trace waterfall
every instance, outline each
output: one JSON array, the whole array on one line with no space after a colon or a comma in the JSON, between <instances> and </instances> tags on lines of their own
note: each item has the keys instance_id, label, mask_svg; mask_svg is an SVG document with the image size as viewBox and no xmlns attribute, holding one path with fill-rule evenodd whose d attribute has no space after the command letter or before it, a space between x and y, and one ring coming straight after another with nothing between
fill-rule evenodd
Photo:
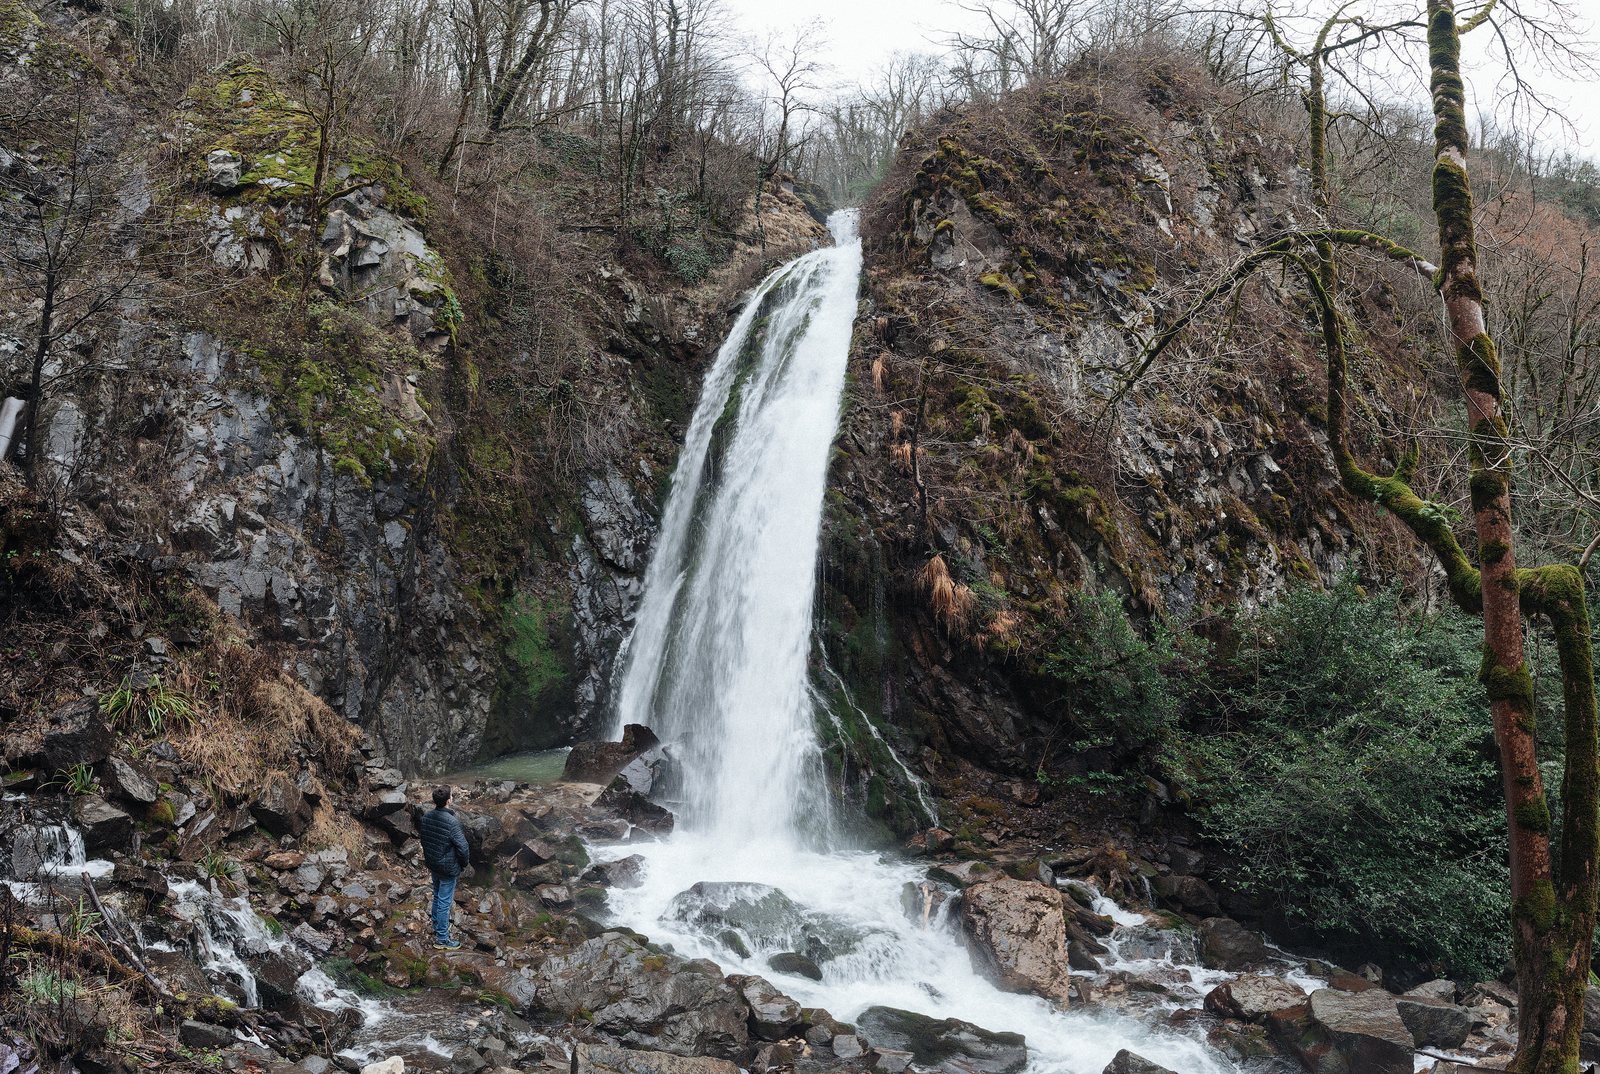
<instances>
[{"instance_id":1,"label":"waterfall","mask_svg":"<svg viewBox=\"0 0 1600 1074\"><path fill-rule=\"evenodd\" d=\"M639 930L687 957L708 957L730 973L762 974L805 1007L823 1007L847 1021L874 1004L969 1020L991 1030L1025 1033L1032 1074L1099 1074L1122 1047L1184 1074L1221 1074L1238 1069L1200 1042L1113 1013L1057 1012L1043 998L999 992L972 967L951 903L923 929L919 889L927 864L848 849L832 835L815 720L828 719L808 674L819 536L829 451L836 427L862 260L852 214L830 220L838 245L803 256L764 281L737 320L708 374L673 478L633 635L618 662L616 725L642 723L656 730L676 768L673 804L681 820L670 840L594 849L598 860L639 853L647 862L641 887L611 889L607 905L613 920ZM772 967L770 956L803 949L820 964L820 982ZM737 899L761 899L764 912L729 929L721 911ZM1143 924L1143 915L1125 914L1118 921ZM834 674L819 657L819 674Z\"/></svg>"},{"instance_id":2,"label":"waterfall","mask_svg":"<svg viewBox=\"0 0 1600 1074\"><path fill-rule=\"evenodd\" d=\"M833 439L856 305L861 252L853 211L843 211L829 221L839 245L804 255L764 281L738 318L707 377L675 472L633 636L622 661L617 724L642 723L654 728L678 763L685 796L680 812L684 826L734 846L757 838L772 846L826 842L828 810L807 676L815 566L829 448Z\"/></svg>"}]
</instances>

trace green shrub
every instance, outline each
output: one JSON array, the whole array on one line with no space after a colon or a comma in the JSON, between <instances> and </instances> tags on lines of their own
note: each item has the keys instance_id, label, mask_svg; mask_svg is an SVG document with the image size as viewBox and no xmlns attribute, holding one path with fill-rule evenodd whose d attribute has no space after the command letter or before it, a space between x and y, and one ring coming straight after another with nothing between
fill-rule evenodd
<instances>
[{"instance_id":1,"label":"green shrub","mask_svg":"<svg viewBox=\"0 0 1600 1074\"><path fill-rule=\"evenodd\" d=\"M1228 879L1319 930L1377 940L1410 957L1445 961L1458 976L1494 976L1508 947L1506 850L1486 699L1477 679L1478 633L1463 615L1424 616L1407 613L1394 590L1369 597L1347 576L1329 591L1302 588L1259 615L1239 621L1239 647L1217 676L1211 728L1175 736L1166 762L1205 804L1204 828L1237 857Z\"/></svg>"},{"instance_id":2,"label":"green shrub","mask_svg":"<svg viewBox=\"0 0 1600 1074\"><path fill-rule=\"evenodd\" d=\"M1134 746L1158 741L1175 722L1189 693L1199 685L1207 648L1203 640L1191 635L1177 636L1158 623L1152 627L1147 641L1127 619L1117 594L1108 592L1073 594L1071 618L1052 651L1041 663L1071 726L1089 735L1109 735Z\"/></svg>"}]
</instances>

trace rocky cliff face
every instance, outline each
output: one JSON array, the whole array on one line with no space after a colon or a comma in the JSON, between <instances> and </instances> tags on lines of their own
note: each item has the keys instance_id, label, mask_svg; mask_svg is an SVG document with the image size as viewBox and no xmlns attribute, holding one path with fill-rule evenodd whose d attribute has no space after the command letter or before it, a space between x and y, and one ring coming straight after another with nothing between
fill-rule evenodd
<instances>
[{"instance_id":1,"label":"rocky cliff face","mask_svg":"<svg viewBox=\"0 0 1600 1074\"><path fill-rule=\"evenodd\" d=\"M715 351L728 308L759 267L828 242L827 233L789 189L766 192L764 232L735 235L724 263L698 283L639 274L602 250L564 276L565 291L522 313L568 326L561 359L586 378L540 385L539 355L513 349L494 307L492 272L470 204L443 205L424 170L405 167L359 137L339 144L322 188L315 192L312 122L267 71L245 59L205 75L172 106L153 106L122 79L114 31L93 20L50 27L13 4L0 78L44 99L79 70L103 106L85 132L116 205L84 207L84 217L127 262L84 265L74 286L115 296L108 309L53 340L40 407L39 495L8 481L3 513L10 591L24 620L16 639L41 646L9 665L7 706L20 713L51 694L121 679L135 665L158 671L213 627L177 597L189 594L234 621L250 645L270 648L294 676L368 733L390 762L413 772L440 772L513 747L555 745L601 729L610 663L630 621L654 530L654 511L705 362ZM484 424L533 388L559 432L562 407L605 408L578 466L546 465L520 428ZM42 305L25 272L10 272L0 299L0 388L25 395ZM47 144L4 157L10 191L55 190L85 166ZM546 466L534 495L508 471ZM12 233L26 224L23 202L5 205ZM120 604L99 605L89 593L121 592Z\"/></svg>"},{"instance_id":2,"label":"rocky cliff face","mask_svg":"<svg viewBox=\"0 0 1600 1074\"><path fill-rule=\"evenodd\" d=\"M1047 762L1081 774L1131 746L1112 721L1072 708L1063 646L1105 627L1088 598L1105 593L1131 618L1223 629L1230 613L1264 604L1298 581L1329 581L1363 554L1368 568L1427 581L1430 571L1370 505L1355 503L1339 488L1323 430L1324 378L1307 298L1290 279L1259 279L1244 287L1220 320L1200 321L1183 348L1108 407L1143 345L1260 237L1317 222L1293 143L1233 110L1222 111L1202 76L1169 63L1121 61L1112 71L1086 65L1059 83L1009 99L1003 107L948 111L903 139L896 167L864 214L866 299L851 362L852 389L831 473L819 635L836 704L879 726L872 734L848 729L836 749L860 800L885 823L906 830L917 810L908 782L872 740L881 731L953 798L979 792L1029 801L1039 793L1031 775ZM1419 388L1428 415L1429 304L1413 282L1353 264L1350 314L1367 332L1359 403L1369 457L1384 458L1383 440L1403 424L1396 402Z\"/></svg>"}]
</instances>

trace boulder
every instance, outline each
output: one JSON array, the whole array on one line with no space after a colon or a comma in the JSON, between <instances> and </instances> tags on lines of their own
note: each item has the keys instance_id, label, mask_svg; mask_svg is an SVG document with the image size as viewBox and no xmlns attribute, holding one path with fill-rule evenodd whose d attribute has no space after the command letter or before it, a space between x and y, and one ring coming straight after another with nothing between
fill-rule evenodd
<instances>
[{"instance_id":1,"label":"boulder","mask_svg":"<svg viewBox=\"0 0 1600 1074\"><path fill-rule=\"evenodd\" d=\"M615 887L629 889L642 886L644 873L644 858L636 854L611 862L601 863L595 867L600 871L601 877L606 884Z\"/></svg>"},{"instance_id":2,"label":"boulder","mask_svg":"<svg viewBox=\"0 0 1600 1074\"><path fill-rule=\"evenodd\" d=\"M404 1060L399 1056L391 1056L384 1060L371 1063L361 1067L360 1074L404 1074L405 1068Z\"/></svg>"},{"instance_id":3,"label":"boulder","mask_svg":"<svg viewBox=\"0 0 1600 1074\"><path fill-rule=\"evenodd\" d=\"M1195 876L1174 874L1169 876L1157 876L1151 881L1154 892L1159 899L1176 909L1215 918L1221 911L1216 894L1206 882Z\"/></svg>"},{"instance_id":4,"label":"boulder","mask_svg":"<svg viewBox=\"0 0 1600 1074\"><path fill-rule=\"evenodd\" d=\"M1435 1000L1446 1003L1454 1003L1456 996L1456 988L1453 981L1442 979L1437 979L1417 986L1403 993L1402 997L1414 999ZM1591 987L1590 992L1600 997L1600 990L1596 990Z\"/></svg>"},{"instance_id":5,"label":"boulder","mask_svg":"<svg viewBox=\"0 0 1600 1074\"><path fill-rule=\"evenodd\" d=\"M86 851L91 853L110 848L120 849L129 845L133 830L133 822L129 814L114 806L98 795L86 795L74 799L71 809L73 820L82 833Z\"/></svg>"},{"instance_id":6,"label":"boulder","mask_svg":"<svg viewBox=\"0 0 1600 1074\"><path fill-rule=\"evenodd\" d=\"M491 863L504 837L504 827L500 820L490 815L457 808L454 812L461 824L468 844L471 860L478 863Z\"/></svg>"},{"instance_id":7,"label":"boulder","mask_svg":"<svg viewBox=\"0 0 1600 1074\"><path fill-rule=\"evenodd\" d=\"M1073 940L1068 945L1068 957L1069 965L1073 969L1097 973L1103 971L1103 966L1093 954L1080 942Z\"/></svg>"},{"instance_id":8,"label":"boulder","mask_svg":"<svg viewBox=\"0 0 1600 1074\"><path fill-rule=\"evenodd\" d=\"M1219 985L1205 996L1204 1009L1221 1017L1263 1024L1272 1013L1305 1004L1308 996L1303 989L1289 981L1276 977L1264 975L1246 975Z\"/></svg>"},{"instance_id":9,"label":"boulder","mask_svg":"<svg viewBox=\"0 0 1600 1074\"><path fill-rule=\"evenodd\" d=\"M647 1051L613 1047L601 1044L576 1043L571 1063L571 1074L739 1074L739 1068L729 1060L700 1056L690 1057L659 1051Z\"/></svg>"},{"instance_id":10,"label":"boulder","mask_svg":"<svg viewBox=\"0 0 1600 1074\"><path fill-rule=\"evenodd\" d=\"M51 772L68 769L78 764L97 765L108 757L114 744L114 736L94 699L82 698L65 703L55 709L48 718L48 727L42 738L41 753L44 768Z\"/></svg>"},{"instance_id":11,"label":"boulder","mask_svg":"<svg viewBox=\"0 0 1600 1074\"><path fill-rule=\"evenodd\" d=\"M858 1029L873 1043L874 1048L910 1051L918 1068L947 1070L951 1074L1012 1074L1027 1066L1027 1051L1023 1035L1012 1032L996 1033L954 1018L938 1019L910 1011L881 1006L867 1008L857 1019Z\"/></svg>"},{"instance_id":12,"label":"boulder","mask_svg":"<svg viewBox=\"0 0 1600 1074\"><path fill-rule=\"evenodd\" d=\"M1310 997L1310 1015L1328 1033L1332 1054L1344 1064L1341 1069L1369 1074L1412 1074L1413 1037L1398 1013L1395 998L1383 989L1352 993L1319 988Z\"/></svg>"},{"instance_id":13,"label":"boulder","mask_svg":"<svg viewBox=\"0 0 1600 1074\"><path fill-rule=\"evenodd\" d=\"M231 1029L186 1019L180 1025L178 1035L181 1044L190 1048L219 1049L227 1047L233 1043L234 1038Z\"/></svg>"},{"instance_id":14,"label":"boulder","mask_svg":"<svg viewBox=\"0 0 1600 1074\"><path fill-rule=\"evenodd\" d=\"M1123 1048L1104 1069L1101 1074L1176 1074L1172 1071Z\"/></svg>"},{"instance_id":15,"label":"boulder","mask_svg":"<svg viewBox=\"0 0 1600 1074\"><path fill-rule=\"evenodd\" d=\"M649 728L631 723L625 727L621 742L579 742L568 753L562 779L566 781L607 785L637 756L659 745L659 739Z\"/></svg>"},{"instance_id":16,"label":"boulder","mask_svg":"<svg viewBox=\"0 0 1600 1074\"><path fill-rule=\"evenodd\" d=\"M250 962L256 979L260 1003L270 1008L277 1008L295 996L296 984L300 976L312 967L312 960L289 944L271 951Z\"/></svg>"},{"instance_id":17,"label":"boulder","mask_svg":"<svg viewBox=\"0 0 1600 1074\"><path fill-rule=\"evenodd\" d=\"M364 811L366 819L374 821L398 811L405 810L409 803L408 797L404 792L394 789L380 790L368 799Z\"/></svg>"},{"instance_id":18,"label":"boulder","mask_svg":"<svg viewBox=\"0 0 1600 1074\"><path fill-rule=\"evenodd\" d=\"M821 981L823 976L820 968L811 958L796 952L783 952L768 957L767 965L776 972L793 974L806 977L815 981Z\"/></svg>"},{"instance_id":19,"label":"boulder","mask_svg":"<svg viewBox=\"0 0 1600 1074\"><path fill-rule=\"evenodd\" d=\"M1007 991L1033 992L1066 1006L1069 1000L1069 966L1061 893L1038 883L1004 878L971 886L965 891L962 908L962 924L974 966Z\"/></svg>"},{"instance_id":20,"label":"boulder","mask_svg":"<svg viewBox=\"0 0 1600 1074\"><path fill-rule=\"evenodd\" d=\"M726 978L727 983L738 989L750 1009L749 1020L752 1031L762 1039L772 1041L783 1040L793 1035L803 1019L799 1002L783 994L774 986L763 978L752 975L732 975Z\"/></svg>"},{"instance_id":21,"label":"boulder","mask_svg":"<svg viewBox=\"0 0 1600 1074\"><path fill-rule=\"evenodd\" d=\"M244 168L242 159L232 151L218 149L208 154L207 161L207 182L213 192L223 194L231 192L240 185Z\"/></svg>"},{"instance_id":22,"label":"boulder","mask_svg":"<svg viewBox=\"0 0 1600 1074\"><path fill-rule=\"evenodd\" d=\"M482 987L486 991L505 997L514 1011L520 1015L526 1015L533 1007L537 991L536 983L510 967L488 966L478 971Z\"/></svg>"},{"instance_id":23,"label":"boulder","mask_svg":"<svg viewBox=\"0 0 1600 1074\"><path fill-rule=\"evenodd\" d=\"M269 778L249 807L260 826L275 836L288 835L298 837L311 823L311 810L295 782L286 775L276 774Z\"/></svg>"},{"instance_id":24,"label":"boulder","mask_svg":"<svg viewBox=\"0 0 1600 1074\"><path fill-rule=\"evenodd\" d=\"M674 956L653 953L637 940L615 933L606 933L544 963L535 981L542 1009L570 1018L586 1011L593 1029L631 1047L648 1048L685 1056L709 1055L729 1059L743 1059L749 1040L746 1001L729 982L700 972L686 971L684 962Z\"/></svg>"},{"instance_id":25,"label":"boulder","mask_svg":"<svg viewBox=\"0 0 1600 1074\"><path fill-rule=\"evenodd\" d=\"M110 757L103 763L100 779L107 796L139 803L147 806L155 802L159 794L159 785L138 769L131 761L118 757Z\"/></svg>"},{"instance_id":26,"label":"boulder","mask_svg":"<svg viewBox=\"0 0 1600 1074\"><path fill-rule=\"evenodd\" d=\"M1417 1046L1429 1045L1446 1049L1458 1048L1472 1031L1474 1019L1464 1008L1432 998L1403 996L1396 999L1397 1012Z\"/></svg>"},{"instance_id":27,"label":"boulder","mask_svg":"<svg viewBox=\"0 0 1600 1074\"><path fill-rule=\"evenodd\" d=\"M913 1060L913 1053L903 1050L874 1047L870 1049L867 1055L869 1069L880 1074L902 1074L910 1065Z\"/></svg>"},{"instance_id":28,"label":"boulder","mask_svg":"<svg viewBox=\"0 0 1600 1074\"><path fill-rule=\"evenodd\" d=\"M331 937L319 932L306 923L300 923L288 934L291 938L297 941L313 952L316 957L326 957L332 949L333 941Z\"/></svg>"},{"instance_id":29,"label":"boulder","mask_svg":"<svg viewBox=\"0 0 1600 1074\"><path fill-rule=\"evenodd\" d=\"M853 1034L839 1034L832 1038L831 1047L836 1057L842 1060L847 1060L859 1058L864 1054L865 1050L859 1037Z\"/></svg>"},{"instance_id":30,"label":"boulder","mask_svg":"<svg viewBox=\"0 0 1600 1074\"><path fill-rule=\"evenodd\" d=\"M748 882L700 882L673 897L666 916L686 923L709 938L718 938L735 951L750 941L759 949L798 951L820 964L854 949L861 936L845 923L800 908L782 891L768 885ZM727 933L738 939L738 945L728 941Z\"/></svg>"},{"instance_id":31,"label":"boulder","mask_svg":"<svg viewBox=\"0 0 1600 1074\"><path fill-rule=\"evenodd\" d=\"M168 897L170 890L168 880L156 869L142 867L123 862L116 865L113 872L113 882L118 885L143 894L150 903L158 902Z\"/></svg>"},{"instance_id":32,"label":"boulder","mask_svg":"<svg viewBox=\"0 0 1600 1074\"><path fill-rule=\"evenodd\" d=\"M954 863L938 865L929 869L927 875L930 880L945 883L963 889L977 883L992 881L1003 875L1001 871L983 862L971 861L963 861Z\"/></svg>"},{"instance_id":33,"label":"boulder","mask_svg":"<svg viewBox=\"0 0 1600 1074\"><path fill-rule=\"evenodd\" d=\"M1269 952L1259 937L1229 918L1214 917L1203 921L1199 930L1199 954L1203 965L1209 968L1238 971L1269 959Z\"/></svg>"}]
</instances>

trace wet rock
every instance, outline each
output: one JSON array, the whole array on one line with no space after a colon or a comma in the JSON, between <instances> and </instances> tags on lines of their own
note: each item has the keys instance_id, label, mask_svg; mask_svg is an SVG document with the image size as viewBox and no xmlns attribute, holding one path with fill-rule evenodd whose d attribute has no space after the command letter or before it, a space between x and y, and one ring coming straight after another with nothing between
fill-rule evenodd
<instances>
[{"instance_id":1,"label":"wet rock","mask_svg":"<svg viewBox=\"0 0 1600 1074\"><path fill-rule=\"evenodd\" d=\"M1214 918L1221 912L1215 893L1206 882L1194 876L1176 875L1158 876L1151 881L1156 896L1168 905L1181 910Z\"/></svg>"},{"instance_id":2,"label":"wet rock","mask_svg":"<svg viewBox=\"0 0 1600 1074\"><path fill-rule=\"evenodd\" d=\"M204 971L191 959L176 951L164 951L151 949L144 953L144 961L153 974L175 993L184 992L203 996L213 991Z\"/></svg>"},{"instance_id":3,"label":"wet rock","mask_svg":"<svg viewBox=\"0 0 1600 1074\"><path fill-rule=\"evenodd\" d=\"M82 833L86 850L91 853L110 848L122 849L129 845L133 829L133 819L125 812L112 805L98 795L85 795L74 799L71 810L74 822Z\"/></svg>"},{"instance_id":4,"label":"wet rock","mask_svg":"<svg viewBox=\"0 0 1600 1074\"><path fill-rule=\"evenodd\" d=\"M928 870L928 879L948 884L964 889L974 884L993 880L1002 875L1000 871L985 863L974 861L959 862L934 866Z\"/></svg>"},{"instance_id":5,"label":"wet rock","mask_svg":"<svg viewBox=\"0 0 1600 1074\"><path fill-rule=\"evenodd\" d=\"M170 890L167 879L157 870L120 862L115 867L113 873L113 882L118 885L143 894L149 902L158 902L168 897Z\"/></svg>"},{"instance_id":6,"label":"wet rock","mask_svg":"<svg viewBox=\"0 0 1600 1074\"><path fill-rule=\"evenodd\" d=\"M616 861L603 863L596 866L604 882L610 886L627 889L637 888L643 885L644 859L641 855L631 855Z\"/></svg>"},{"instance_id":7,"label":"wet rock","mask_svg":"<svg viewBox=\"0 0 1600 1074\"><path fill-rule=\"evenodd\" d=\"M381 791L368 799L364 813L365 818L373 821L405 809L409 803L408 796L402 791L390 789Z\"/></svg>"},{"instance_id":8,"label":"wet rock","mask_svg":"<svg viewBox=\"0 0 1600 1074\"><path fill-rule=\"evenodd\" d=\"M1458 1048L1472 1032L1474 1019L1464 1008L1432 998L1398 997L1395 1002L1399 1016L1410 1033L1415 1044L1420 1046L1429 1045L1447 1049Z\"/></svg>"},{"instance_id":9,"label":"wet rock","mask_svg":"<svg viewBox=\"0 0 1600 1074\"><path fill-rule=\"evenodd\" d=\"M551 862L544 865L520 872L513 880L513 885L518 888L531 891L547 885L559 884L564 877L559 863Z\"/></svg>"},{"instance_id":10,"label":"wet rock","mask_svg":"<svg viewBox=\"0 0 1600 1074\"><path fill-rule=\"evenodd\" d=\"M647 1051L614 1047L598 1044L576 1043L572 1057L571 1074L739 1074L739 1068L729 1060L698 1056L690 1057L659 1051Z\"/></svg>"},{"instance_id":11,"label":"wet rock","mask_svg":"<svg viewBox=\"0 0 1600 1074\"><path fill-rule=\"evenodd\" d=\"M1394 997L1379 988L1355 994L1331 989L1320 989L1312 994L1310 1001L1311 1016L1330 1034L1332 1053L1345 1063L1344 1069L1371 1074L1412 1074L1413 1037L1398 1014Z\"/></svg>"},{"instance_id":12,"label":"wet rock","mask_svg":"<svg viewBox=\"0 0 1600 1074\"><path fill-rule=\"evenodd\" d=\"M307 924L302 923L294 928L289 934L291 938L306 946L318 957L326 957L331 950L333 941L331 937L317 931Z\"/></svg>"},{"instance_id":13,"label":"wet rock","mask_svg":"<svg viewBox=\"0 0 1600 1074\"><path fill-rule=\"evenodd\" d=\"M233 1032L227 1028L185 1019L179 1026L179 1043L191 1048L220 1049L233 1043Z\"/></svg>"},{"instance_id":14,"label":"wet rock","mask_svg":"<svg viewBox=\"0 0 1600 1074\"><path fill-rule=\"evenodd\" d=\"M511 849L516 867L525 869L535 867L556 859L558 853L541 839L530 839L514 845Z\"/></svg>"},{"instance_id":15,"label":"wet rock","mask_svg":"<svg viewBox=\"0 0 1600 1074\"><path fill-rule=\"evenodd\" d=\"M910 1051L918 1067L945 1070L953 1074L1011 1074L1027 1065L1025 1039L1021 1034L1009 1032L996 1033L954 1018L936 1019L915 1012L874 1005L857 1018L857 1026L876 1047Z\"/></svg>"},{"instance_id":16,"label":"wet rock","mask_svg":"<svg viewBox=\"0 0 1600 1074\"><path fill-rule=\"evenodd\" d=\"M953 849L955 841L953 833L936 828L930 828L923 834L924 846L928 853L946 853Z\"/></svg>"},{"instance_id":17,"label":"wet rock","mask_svg":"<svg viewBox=\"0 0 1600 1074\"><path fill-rule=\"evenodd\" d=\"M505 828L499 819L490 815L457 808L454 813L461 824L468 843L471 860L478 863L491 863L504 838Z\"/></svg>"},{"instance_id":18,"label":"wet rock","mask_svg":"<svg viewBox=\"0 0 1600 1074\"><path fill-rule=\"evenodd\" d=\"M1453 981L1442 979L1437 979L1417 986L1403 993L1403 997L1412 999L1435 1000L1446 1003L1454 1003L1457 990ZM1590 994L1600 995L1600 991L1590 987Z\"/></svg>"},{"instance_id":19,"label":"wet rock","mask_svg":"<svg viewBox=\"0 0 1600 1074\"><path fill-rule=\"evenodd\" d=\"M842 1034L832 1037L831 1047L836 1057L843 1060L849 1060L861 1057L865 1051L859 1038L853 1034Z\"/></svg>"},{"instance_id":20,"label":"wet rock","mask_svg":"<svg viewBox=\"0 0 1600 1074\"><path fill-rule=\"evenodd\" d=\"M901 907L906 917L913 922L920 923L931 919L951 896L943 889L926 880L920 884L908 880L901 887Z\"/></svg>"},{"instance_id":21,"label":"wet rock","mask_svg":"<svg viewBox=\"0 0 1600 1074\"><path fill-rule=\"evenodd\" d=\"M1004 878L990 882L974 884L964 892L961 920L975 967L990 976L1004 990L1036 993L1065 1005L1068 1001L1068 968L1067 947L1060 892L1037 883Z\"/></svg>"},{"instance_id":22,"label":"wet rock","mask_svg":"<svg viewBox=\"0 0 1600 1074\"><path fill-rule=\"evenodd\" d=\"M455 1049L451 1056L451 1074L474 1074L485 1069L488 1065L481 1054L469 1046L465 1046Z\"/></svg>"},{"instance_id":23,"label":"wet rock","mask_svg":"<svg viewBox=\"0 0 1600 1074\"><path fill-rule=\"evenodd\" d=\"M482 988L505 997L515 1012L525 1015L533 1008L538 990L533 980L508 967L488 966L480 972Z\"/></svg>"},{"instance_id":24,"label":"wet rock","mask_svg":"<svg viewBox=\"0 0 1600 1074\"><path fill-rule=\"evenodd\" d=\"M1088 932L1096 936L1109 936L1116 927L1113 919L1109 916L1098 914L1083 906L1064 900L1064 905L1068 916L1077 924Z\"/></svg>"},{"instance_id":25,"label":"wet rock","mask_svg":"<svg viewBox=\"0 0 1600 1074\"><path fill-rule=\"evenodd\" d=\"M286 946L277 950L271 951L250 962L256 978L261 1001L264 1006L276 1008L295 996L295 986L300 976L311 968L312 960L292 947Z\"/></svg>"},{"instance_id":26,"label":"wet rock","mask_svg":"<svg viewBox=\"0 0 1600 1074\"><path fill-rule=\"evenodd\" d=\"M570 887L566 885L548 884L539 886L535 889L541 901L546 907L563 910L573 908L573 896Z\"/></svg>"},{"instance_id":27,"label":"wet rock","mask_svg":"<svg viewBox=\"0 0 1600 1074\"><path fill-rule=\"evenodd\" d=\"M1203 921L1199 930L1199 953L1202 963L1209 968L1237 971L1268 960L1269 952L1259 937L1231 919L1216 917Z\"/></svg>"},{"instance_id":28,"label":"wet rock","mask_svg":"<svg viewBox=\"0 0 1600 1074\"><path fill-rule=\"evenodd\" d=\"M1172 1071L1123 1048L1104 1069L1102 1074L1176 1074Z\"/></svg>"},{"instance_id":29,"label":"wet rock","mask_svg":"<svg viewBox=\"0 0 1600 1074\"><path fill-rule=\"evenodd\" d=\"M1102 972L1103 965L1079 942L1073 941L1068 944L1068 961L1071 968L1096 973Z\"/></svg>"},{"instance_id":30,"label":"wet rock","mask_svg":"<svg viewBox=\"0 0 1600 1074\"><path fill-rule=\"evenodd\" d=\"M815 981L821 981L823 976L821 970L813 960L802 954L795 952L783 952L768 957L767 965L776 972L793 974L803 976Z\"/></svg>"},{"instance_id":31,"label":"wet rock","mask_svg":"<svg viewBox=\"0 0 1600 1074\"><path fill-rule=\"evenodd\" d=\"M589 1012L592 1027L628 1046L661 1050L684 1056L708 1055L735 1059L743 1057L749 1038L744 999L729 983L700 972L684 972L682 961L672 956L654 954L637 941L613 932L584 942L569 953L549 959L540 970L535 982L543 1009L571 1018L581 1011Z\"/></svg>"},{"instance_id":32,"label":"wet rock","mask_svg":"<svg viewBox=\"0 0 1600 1074\"><path fill-rule=\"evenodd\" d=\"M278 774L269 778L249 807L260 826L275 836L291 835L297 837L311 824L311 810L294 781L285 775Z\"/></svg>"},{"instance_id":33,"label":"wet rock","mask_svg":"<svg viewBox=\"0 0 1600 1074\"><path fill-rule=\"evenodd\" d=\"M880 1074L900 1074L909 1067L914 1058L912 1052L895 1049L881 1048L873 1046L866 1056L869 1069Z\"/></svg>"},{"instance_id":34,"label":"wet rock","mask_svg":"<svg viewBox=\"0 0 1600 1074\"><path fill-rule=\"evenodd\" d=\"M76 764L97 765L108 757L114 744L114 736L94 699L82 698L68 702L54 710L49 717L48 728L42 737L41 754L44 769L52 773L71 768Z\"/></svg>"},{"instance_id":35,"label":"wet rock","mask_svg":"<svg viewBox=\"0 0 1600 1074\"><path fill-rule=\"evenodd\" d=\"M117 757L111 757L102 765L101 782L108 796L148 805L155 802L159 793L159 784L145 776L131 761Z\"/></svg>"},{"instance_id":36,"label":"wet rock","mask_svg":"<svg viewBox=\"0 0 1600 1074\"><path fill-rule=\"evenodd\" d=\"M632 724L625 726L621 742L581 742L576 744L568 755L562 777L565 781L608 784L633 760L641 754L659 745L659 739L650 729L641 725Z\"/></svg>"},{"instance_id":37,"label":"wet rock","mask_svg":"<svg viewBox=\"0 0 1600 1074\"><path fill-rule=\"evenodd\" d=\"M1263 975L1246 975L1219 985L1205 996L1204 1009L1221 1017L1262 1024L1274 1012L1305 1004L1308 996L1299 986L1280 978Z\"/></svg>"},{"instance_id":38,"label":"wet rock","mask_svg":"<svg viewBox=\"0 0 1600 1074\"><path fill-rule=\"evenodd\" d=\"M610 811L629 824L651 834L662 835L669 834L675 826L675 815L639 792L617 788L621 781L621 777L596 800L595 806ZM626 837L628 833L625 827L617 837Z\"/></svg>"},{"instance_id":39,"label":"wet rock","mask_svg":"<svg viewBox=\"0 0 1600 1074\"><path fill-rule=\"evenodd\" d=\"M768 885L744 882L701 882L673 897L666 916L690 925L709 937L719 937L731 930L759 948L799 951L820 964L854 949L861 936L853 928L823 915L803 910L778 889Z\"/></svg>"},{"instance_id":40,"label":"wet rock","mask_svg":"<svg viewBox=\"0 0 1600 1074\"><path fill-rule=\"evenodd\" d=\"M762 1039L775 1041L785 1039L793 1034L802 1021L801 1006L762 977L751 975L734 975L726 978L727 983L738 989L750 1009L749 1021L752 1031Z\"/></svg>"}]
</instances>

